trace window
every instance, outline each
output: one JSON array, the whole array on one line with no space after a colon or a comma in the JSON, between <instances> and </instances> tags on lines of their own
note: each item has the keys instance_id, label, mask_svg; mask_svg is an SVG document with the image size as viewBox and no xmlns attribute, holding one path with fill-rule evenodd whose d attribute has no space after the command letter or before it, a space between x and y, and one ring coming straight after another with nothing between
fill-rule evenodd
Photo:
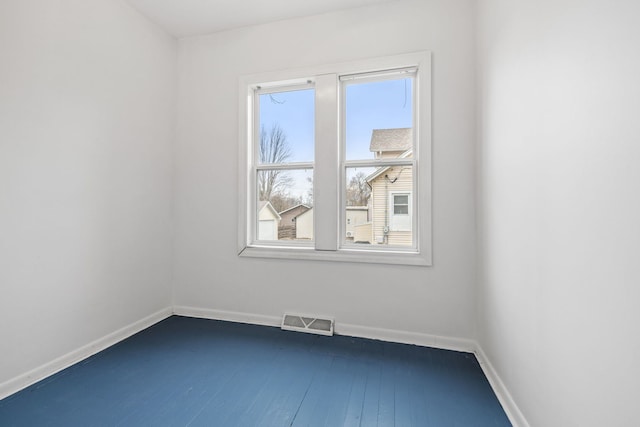
<instances>
[{"instance_id":1,"label":"window","mask_svg":"<svg viewBox=\"0 0 640 427\"><path fill-rule=\"evenodd\" d=\"M430 55L423 52L357 62L242 77L240 84L240 101L239 254L246 256L431 265L430 138Z\"/></svg>"},{"instance_id":2,"label":"window","mask_svg":"<svg viewBox=\"0 0 640 427\"><path fill-rule=\"evenodd\" d=\"M412 211L410 202L411 200L411 193L399 193L391 192L389 202L391 215L390 217L388 233L393 232L410 232L412 228L411 219L411 215Z\"/></svg>"},{"instance_id":3,"label":"window","mask_svg":"<svg viewBox=\"0 0 640 427\"><path fill-rule=\"evenodd\" d=\"M393 215L409 215L409 194L393 194L392 201L393 199Z\"/></svg>"}]
</instances>

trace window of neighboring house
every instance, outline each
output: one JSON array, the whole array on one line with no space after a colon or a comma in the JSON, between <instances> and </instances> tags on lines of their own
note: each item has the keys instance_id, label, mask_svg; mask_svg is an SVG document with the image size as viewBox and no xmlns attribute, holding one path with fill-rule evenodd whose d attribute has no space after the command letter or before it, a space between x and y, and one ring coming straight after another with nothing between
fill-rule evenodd
<instances>
[{"instance_id":1,"label":"window of neighboring house","mask_svg":"<svg viewBox=\"0 0 640 427\"><path fill-rule=\"evenodd\" d=\"M307 70L270 73L241 78L241 104L240 191L247 196L240 200L239 251L242 256L313 259L431 265L430 138L430 55L423 52L344 64L329 65ZM294 208L307 211L296 213L294 228L280 220L280 214Z\"/></svg>"},{"instance_id":2,"label":"window of neighboring house","mask_svg":"<svg viewBox=\"0 0 640 427\"><path fill-rule=\"evenodd\" d=\"M409 194L393 194L393 215L409 215Z\"/></svg>"},{"instance_id":3,"label":"window of neighboring house","mask_svg":"<svg viewBox=\"0 0 640 427\"><path fill-rule=\"evenodd\" d=\"M390 197L391 213L389 227L389 232L396 231L400 232L402 231L407 232L411 231L411 208L410 204L411 198L411 193L391 193Z\"/></svg>"}]
</instances>

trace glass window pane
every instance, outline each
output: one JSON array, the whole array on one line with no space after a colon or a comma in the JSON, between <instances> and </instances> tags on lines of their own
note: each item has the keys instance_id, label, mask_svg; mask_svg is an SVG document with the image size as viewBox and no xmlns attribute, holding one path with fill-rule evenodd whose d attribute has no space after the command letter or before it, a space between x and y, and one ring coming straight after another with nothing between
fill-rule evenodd
<instances>
[{"instance_id":1,"label":"glass window pane","mask_svg":"<svg viewBox=\"0 0 640 427\"><path fill-rule=\"evenodd\" d=\"M408 205L394 205L394 215L407 215L409 214Z\"/></svg>"},{"instance_id":2,"label":"glass window pane","mask_svg":"<svg viewBox=\"0 0 640 427\"><path fill-rule=\"evenodd\" d=\"M314 153L315 93L314 89L299 90L278 92L259 95L258 157L258 164L267 164L297 162L309 162L314 160Z\"/></svg>"},{"instance_id":3,"label":"glass window pane","mask_svg":"<svg viewBox=\"0 0 640 427\"><path fill-rule=\"evenodd\" d=\"M392 166L377 168L346 168L345 209L343 220L345 232L344 242L352 243L374 247L397 246L405 247L414 245L412 212L413 176L413 168L409 166Z\"/></svg>"},{"instance_id":4,"label":"glass window pane","mask_svg":"<svg viewBox=\"0 0 640 427\"><path fill-rule=\"evenodd\" d=\"M346 168L345 210L345 238L347 243L362 243L369 244L371 240L371 227L369 205L369 201L371 194L371 189L366 179L377 170L375 168Z\"/></svg>"},{"instance_id":5,"label":"glass window pane","mask_svg":"<svg viewBox=\"0 0 640 427\"><path fill-rule=\"evenodd\" d=\"M393 211L394 215L408 215L409 213L408 199L408 195L394 195L394 199L393 204L394 202Z\"/></svg>"},{"instance_id":6,"label":"glass window pane","mask_svg":"<svg viewBox=\"0 0 640 427\"><path fill-rule=\"evenodd\" d=\"M313 241L313 170L261 170L257 172L257 189L258 199L256 207L257 211L256 217L258 221L256 239L262 241L288 240L305 241Z\"/></svg>"},{"instance_id":7,"label":"glass window pane","mask_svg":"<svg viewBox=\"0 0 640 427\"><path fill-rule=\"evenodd\" d=\"M408 203L408 195L395 195L394 198L394 204L397 205L407 205Z\"/></svg>"},{"instance_id":8,"label":"glass window pane","mask_svg":"<svg viewBox=\"0 0 640 427\"><path fill-rule=\"evenodd\" d=\"M392 158L401 156L413 148L413 83L414 79L412 77L399 79L360 83L350 83L345 86L346 106L346 126L345 130L346 148L346 160L362 160L378 158Z\"/></svg>"}]
</instances>

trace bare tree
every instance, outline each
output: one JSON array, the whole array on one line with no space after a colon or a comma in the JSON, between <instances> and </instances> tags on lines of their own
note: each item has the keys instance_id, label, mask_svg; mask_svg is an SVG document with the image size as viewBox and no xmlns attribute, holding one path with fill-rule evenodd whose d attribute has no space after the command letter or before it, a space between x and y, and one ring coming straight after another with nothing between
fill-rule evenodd
<instances>
[{"instance_id":1,"label":"bare tree","mask_svg":"<svg viewBox=\"0 0 640 427\"><path fill-rule=\"evenodd\" d=\"M277 212L282 212L290 208L303 203L302 197L293 196L289 194L278 193L274 193L271 197L270 201L272 205Z\"/></svg>"},{"instance_id":2,"label":"bare tree","mask_svg":"<svg viewBox=\"0 0 640 427\"><path fill-rule=\"evenodd\" d=\"M309 188L304 196L303 201L303 203L311 207L313 206L313 181L312 177L306 177L308 185L309 183Z\"/></svg>"},{"instance_id":3,"label":"bare tree","mask_svg":"<svg viewBox=\"0 0 640 427\"><path fill-rule=\"evenodd\" d=\"M352 176L347 185L346 194L346 206L366 206L368 202L371 193L371 189L366 180L367 175L361 171Z\"/></svg>"},{"instance_id":4,"label":"bare tree","mask_svg":"<svg viewBox=\"0 0 640 427\"><path fill-rule=\"evenodd\" d=\"M292 154L290 145L284 132L278 124L274 124L268 132L262 125L260 133L259 158L260 164L271 164L282 163L289 159ZM293 184L292 178L286 174L286 171L278 170L263 170L258 172L258 180L259 200L271 200L272 196L279 193L284 194L289 187Z\"/></svg>"}]
</instances>

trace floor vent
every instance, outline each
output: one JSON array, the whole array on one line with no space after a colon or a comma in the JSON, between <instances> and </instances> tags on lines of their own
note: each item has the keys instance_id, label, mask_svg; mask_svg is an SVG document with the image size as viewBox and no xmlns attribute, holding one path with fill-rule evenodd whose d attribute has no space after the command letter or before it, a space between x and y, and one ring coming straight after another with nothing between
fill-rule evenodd
<instances>
[{"instance_id":1,"label":"floor vent","mask_svg":"<svg viewBox=\"0 0 640 427\"><path fill-rule=\"evenodd\" d=\"M291 314L285 314L282 323L282 329L285 330L297 331L316 334L331 336L333 335L334 323L333 319L321 318Z\"/></svg>"}]
</instances>

